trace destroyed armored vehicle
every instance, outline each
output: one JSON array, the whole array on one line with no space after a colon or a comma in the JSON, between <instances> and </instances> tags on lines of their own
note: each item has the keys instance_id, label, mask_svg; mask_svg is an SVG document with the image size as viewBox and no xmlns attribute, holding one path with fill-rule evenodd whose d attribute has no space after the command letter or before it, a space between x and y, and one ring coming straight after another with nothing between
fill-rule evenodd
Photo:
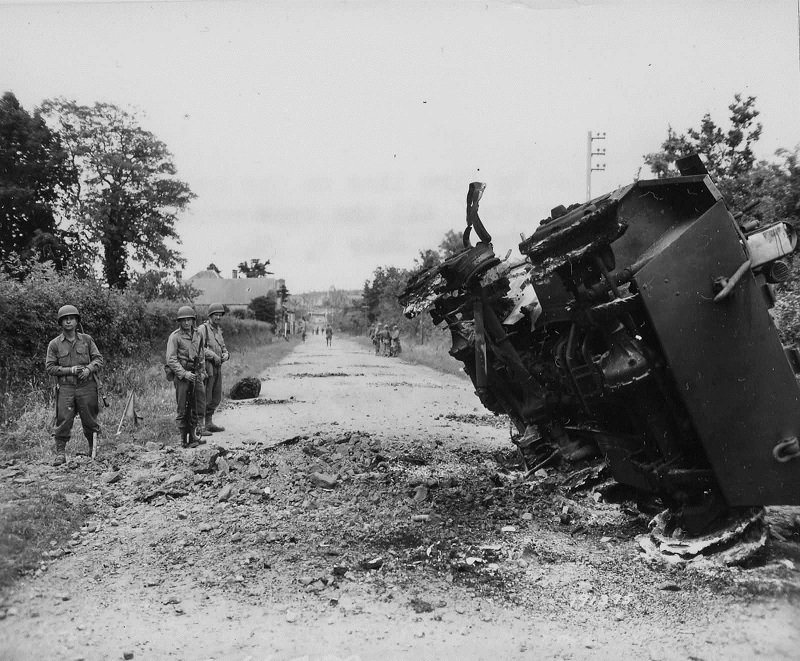
<instances>
[{"instance_id":1,"label":"destroyed armored vehicle","mask_svg":"<svg viewBox=\"0 0 800 661\"><path fill-rule=\"evenodd\" d=\"M519 246L523 261L499 260L477 212L485 184L473 183L469 188L463 251L413 278L399 299L408 318L428 310L435 324L446 324L452 335L451 355L462 362L485 408L509 416L519 432L513 436L531 472L562 457L576 460L594 453L604 458L616 482L659 499L669 511L661 532L698 537L753 516L765 504L800 504L800 391L795 373L800 367L796 350L783 347L769 310L774 302L772 284L788 277L788 265L780 259L796 247L794 228L781 222L766 228L739 225L696 156L682 160L680 177L636 182L583 204L557 208ZM473 231L479 242L470 245Z\"/></svg>"}]
</instances>

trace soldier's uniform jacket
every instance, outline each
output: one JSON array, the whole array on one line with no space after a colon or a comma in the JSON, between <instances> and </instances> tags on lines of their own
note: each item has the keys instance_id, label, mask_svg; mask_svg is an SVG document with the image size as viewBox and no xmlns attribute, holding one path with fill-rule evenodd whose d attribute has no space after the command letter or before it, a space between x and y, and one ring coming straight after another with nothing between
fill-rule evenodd
<instances>
[{"instance_id":1,"label":"soldier's uniform jacket","mask_svg":"<svg viewBox=\"0 0 800 661\"><path fill-rule=\"evenodd\" d=\"M214 368L220 365L224 356L228 353L225 344L222 329L220 328L214 329L210 322L207 321L201 325L199 330L203 335L205 346L206 371L208 376L213 375Z\"/></svg>"},{"instance_id":2,"label":"soldier's uniform jacket","mask_svg":"<svg viewBox=\"0 0 800 661\"><path fill-rule=\"evenodd\" d=\"M92 375L96 375L105 362L94 341L88 334L77 332L74 341L69 341L63 333L51 340L47 349L45 367L47 374L58 378L59 385L77 385L81 383L86 383L88 379L79 382L78 377L70 374L72 366L80 366L88 368Z\"/></svg>"},{"instance_id":3,"label":"soldier's uniform jacket","mask_svg":"<svg viewBox=\"0 0 800 661\"><path fill-rule=\"evenodd\" d=\"M197 330L186 332L179 328L171 333L167 342L166 357L166 362L174 373L177 379L183 379L187 371L192 371L192 367L200 349L201 335ZM205 361L201 359L199 371L201 378L205 378Z\"/></svg>"}]
</instances>

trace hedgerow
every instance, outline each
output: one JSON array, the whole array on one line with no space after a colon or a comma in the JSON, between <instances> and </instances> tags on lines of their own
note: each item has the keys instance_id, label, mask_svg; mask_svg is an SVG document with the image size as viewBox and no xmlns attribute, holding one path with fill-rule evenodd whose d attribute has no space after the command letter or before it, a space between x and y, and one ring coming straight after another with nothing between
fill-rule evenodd
<instances>
[{"instance_id":1,"label":"hedgerow","mask_svg":"<svg viewBox=\"0 0 800 661\"><path fill-rule=\"evenodd\" d=\"M177 325L174 318L179 304L173 301L147 301L138 293L108 288L97 280L82 278L70 273L56 272L49 264L36 264L22 282L0 273L0 424L8 424L32 404L47 400L50 381L44 371L47 343L60 332L57 322L57 311L62 305L71 304L80 310L82 331L91 335L105 359L104 378L112 390L116 372L123 370L129 373L133 366L144 363L163 362L168 335ZM271 342L269 325L253 320L237 320L227 315L223 319L223 328L230 350ZM205 310L199 310L198 324L205 319Z\"/></svg>"}]
</instances>

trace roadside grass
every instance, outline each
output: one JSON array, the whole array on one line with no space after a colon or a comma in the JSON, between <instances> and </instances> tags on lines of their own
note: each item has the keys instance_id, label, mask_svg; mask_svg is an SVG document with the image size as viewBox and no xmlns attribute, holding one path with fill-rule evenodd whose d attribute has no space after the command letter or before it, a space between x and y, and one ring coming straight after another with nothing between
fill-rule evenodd
<instances>
[{"instance_id":1,"label":"roadside grass","mask_svg":"<svg viewBox=\"0 0 800 661\"><path fill-rule=\"evenodd\" d=\"M464 373L461 363L448 354L451 344L449 331L437 329L423 344L414 343L408 338L400 338L402 350L399 359L403 362L428 366L440 372L457 375L465 379L470 378ZM366 336L353 336L359 344L370 349L374 348L371 342Z\"/></svg>"},{"instance_id":2,"label":"roadside grass","mask_svg":"<svg viewBox=\"0 0 800 661\"><path fill-rule=\"evenodd\" d=\"M36 569L44 551L53 544L60 545L80 526L90 511L80 497L68 499L68 494L84 494L98 476L96 471L86 472L80 468L86 464L69 462L67 471L60 467L53 480L55 471L46 467L52 458L54 444L49 432L53 413L52 391L39 389L18 397L24 404L13 423L0 429L0 589L7 587L20 575ZM159 353L142 360L112 367L102 375L109 405L106 409L101 406L100 419L102 427L98 456L100 466L119 466L130 460L130 454L150 440L176 446L179 440L175 425L175 407L174 386L164 376L163 355ZM246 376L258 376L294 349L300 340L286 340L270 337L252 338L231 344L231 357L223 372L225 398L234 382ZM71 439L67 446L68 462L74 455L89 453L77 415ZM138 412L145 418L137 427L127 418L121 422L130 392L135 393ZM27 472L35 476L34 480L26 476Z\"/></svg>"}]
</instances>

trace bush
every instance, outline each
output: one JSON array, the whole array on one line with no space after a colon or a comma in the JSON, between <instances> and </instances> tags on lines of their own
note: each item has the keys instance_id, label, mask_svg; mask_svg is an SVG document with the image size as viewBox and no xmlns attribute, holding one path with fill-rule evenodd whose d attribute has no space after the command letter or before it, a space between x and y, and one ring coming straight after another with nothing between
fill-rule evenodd
<instances>
[{"instance_id":1,"label":"bush","mask_svg":"<svg viewBox=\"0 0 800 661\"><path fill-rule=\"evenodd\" d=\"M175 316L178 305L173 301L146 301L138 293L107 288L97 280L82 279L73 274L58 273L49 265L37 264L23 281L17 281L0 272L0 423L7 423L23 415L25 411L48 402L50 381L44 370L47 344L58 334L57 311L64 304L74 304L80 312L83 330L93 337L106 362L102 376L108 390L112 390L123 376L116 373L133 365L163 361L168 336L177 326ZM225 315L222 322L226 340L232 350L271 342L269 325L252 320L237 320Z\"/></svg>"}]
</instances>

